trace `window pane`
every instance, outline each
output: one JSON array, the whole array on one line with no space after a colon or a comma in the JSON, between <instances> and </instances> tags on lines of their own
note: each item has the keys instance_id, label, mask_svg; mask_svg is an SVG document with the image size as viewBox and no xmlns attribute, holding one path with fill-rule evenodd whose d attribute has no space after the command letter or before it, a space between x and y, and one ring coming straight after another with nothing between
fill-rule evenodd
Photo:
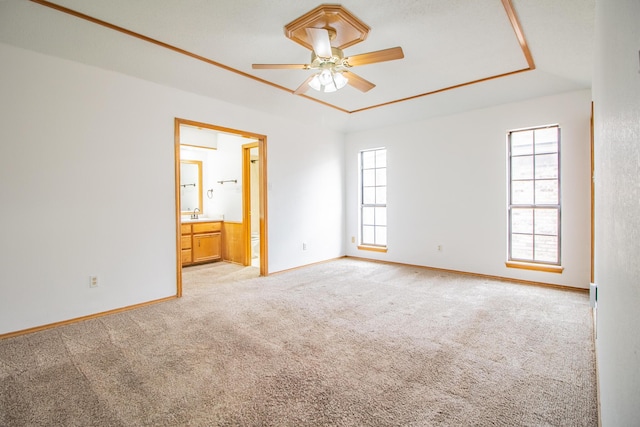
<instances>
[{"instance_id":1,"label":"window pane","mask_svg":"<svg viewBox=\"0 0 640 427\"><path fill-rule=\"evenodd\" d=\"M555 236L543 236L535 235L535 261L552 262L557 262L558 246L558 238Z\"/></svg>"},{"instance_id":2,"label":"window pane","mask_svg":"<svg viewBox=\"0 0 640 427\"><path fill-rule=\"evenodd\" d=\"M369 150L360 152L361 159L360 163L361 167L361 204L360 227L361 238L360 243L364 245L386 246L387 236L387 213L386 209L387 195L386 182L387 184L386 169L386 149L380 148L381 149Z\"/></svg>"},{"instance_id":3,"label":"window pane","mask_svg":"<svg viewBox=\"0 0 640 427\"><path fill-rule=\"evenodd\" d=\"M510 197L509 204L509 258L518 261L552 263L559 264L560 256L560 157L559 126L510 132L509 173Z\"/></svg>"},{"instance_id":4,"label":"window pane","mask_svg":"<svg viewBox=\"0 0 640 427\"><path fill-rule=\"evenodd\" d=\"M558 157L556 153L553 154L537 155L535 159L535 179L558 178Z\"/></svg>"},{"instance_id":5,"label":"window pane","mask_svg":"<svg viewBox=\"0 0 640 427\"><path fill-rule=\"evenodd\" d=\"M535 150L536 154L545 153L550 153L557 152L558 128L556 127L552 127L554 128L540 129L535 130Z\"/></svg>"},{"instance_id":6,"label":"window pane","mask_svg":"<svg viewBox=\"0 0 640 427\"><path fill-rule=\"evenodd\" d=\"M528 234L512 234L511 243L511 255L513 259L529 260L533 259L533 236Z\"/></svg>"},{"instance_id":7,"label":"window pane","mask_svg":"<svg viewBox=\"0 0 640 427\"><path fill-rule=\"evenodd\" d=\"M533 234L533 209L519 208L513 208L511 211L511 233L520 233Z\"/></svg>"},{"instance_id":8,"label":"window pane","mask_svg":"<svg viewBox=\"0 0 640 427\"><path fill-rule=\"evenodd\" d=\"M379 168L381 169L376 169L375 172L376 185L381 186L387 185L386 184L386 168Z\"/></svg>"},{"instance_id":9,"label":"window pane","mask_svg":"<svg viewBox=\"0 0 640 427\"><path fill-rule=\"evenodd\" d=\"M367 170L363 170L362 175L362 185L365 186L375 186L375 169L369 169Z\"/></svg>"},{"instance_id":10,"label":"window pane","mask_svg":"<svg viewBox=\"0 0 640 427\"><path fill-rule=\"evenodd\" d=\"M375 244L378 245L386 246L387 242L387 231L386 227L376 227L376 239Z\"/></svg>"},{"instance_id":11,"label":"window pane","mask_svg":"<svg viewBox=\"0 0 640 427\"><path fill-rule=\"evenodd\" d=\"M557 180L542 180L535 182L535 200L536 204L558 204L558 184Z\"/></svg>"},{"instance_id":12,"label":"window pane","mask_svg":"<svg viewBox=\"0 0 640 427\"><path fill-rule=\"evenodd\" d=\"M362 154L362 165L363 169L374 168L375 166L375 151L363 151Z\"/></svg>"},{"instance_id":13,"label":"window pane","mask_svg":"<svg viewBox=\"0 0 640 427\"><path fill-rule=\"evenodd\" d=\"M511 142L511 152L512 156L516 156L529 154L533 154L533 131L521 131L517 132L512 132L510 140Z\"/></svg>"},{"instance_id":14,"label":"window pane","mask_svg":"<svg viewBox=\"0 0 640 427\"><path fill-rule=\"evenodd\" d=\"M362 210L362 224L365 225L374 225L375 223L375 208L371 207L363 207Z\"/></svg>"},{"instance_id":15,"label":"window pane","mask_svg":"<svg viewBox=\"0 0 640 427\"><path fill-rule=\"evenodd\" d=\"M558 232L558 209L535 209L535 234L549 235L553 236L557 236Z\"/></svg>"},{"instance_id":16,"label":"window pane","mask_svg":"<svg viewBox=\"0 0 640 427\"><path fill-rule=\"evenodd\" d=\"M363 189L363 204L375 204L375 198L376 196L375 187L366 187L364 188Z\"/></svg>"},{"instance_id":17,"label":"window pane","mask_svg":"<svg viewBox=\"0 0 640 427\"><path fill-rule=\"evenodd\" d=\"M528 205L533 204L533 181L516 181L511 184L512 196L511 204L523 204Z\"/></svg>"},{"instance_id":18,"label":"window pane","mask_svg":"<svg viewBox=\"0 0 640 427\"><path fill-rule=\"evenodd\" d=\"M362 243L365 244L375 244L374 238L375 236L375 227L373 226L363 226L362 229Z\"/></svg>"},{"instance_id":19,"label":"window pane","mask_svg":"<svg viewBox=\"0 0 640 427\"><path fill-rule=\"evenodd\" d=\"M533 178L533 156L524 156L520 157L512 157L511 168L511 172L512 180L531 179Z\"/></svg>"},{"instance_id":20,"label":"window pane","mask_svg":"<svg viewBox=\"0 0 640 427\"><path fill-rule=\"evenodd\" d=\"M375 208L375 221L376 225L381 225L386 226L387 224L387 216L386 207L377 207L379 208Z\"/></svg>"}]
</instances>

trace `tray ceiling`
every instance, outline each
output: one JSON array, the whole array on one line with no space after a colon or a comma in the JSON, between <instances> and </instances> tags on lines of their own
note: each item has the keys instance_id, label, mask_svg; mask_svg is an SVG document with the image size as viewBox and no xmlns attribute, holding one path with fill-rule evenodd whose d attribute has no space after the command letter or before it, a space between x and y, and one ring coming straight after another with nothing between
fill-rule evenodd
<instances>
[{"instance_id":1,"label":"tray ceiling","mask_svg":"<svg viewBox=\"0 0 640 427\"><path fill-rule=\"evenodd\" d=\"M467 104L480 106L513 98L511 83L506 83L502 94L496 80L518 80L523 87L523 98L590 87L594 1L458 0L404 0L393 2L378 0L347 0L340 4L371 29L365 39L344 49L345 56L402 46L404 59L356 67L353 71L377 86L365 94L349 86L334 93L322 93L310 90L302 97L291 93L309 76L310 70L253 70L251 63L310 63L310 50L285 36L284 26L318 6L318 1L300 0L295 2L248 0L230 2L191 0L177 2L168 0L55 0L30 2L33 6L24 9L21 14L34 13L51 16L49 32L65 32L52 19L54 13L61 22L69 23L84 36L53 34L61 40L53 51L57 55L113 69L155 81L167 80L174 67L180 67L185 80L193 77L192 83L184 83L186 89L213 96L217 81L237 86L234 102L246 104L253 91L256 95L273 97L274 104L286 111L286 97L299 98L288 102L295 110L306 103L315 112L318 107L352 115L371 110L382 110L394 114L403 114L397 104L410 104L413 109L422 105L435 109L428 99L447 92L468 93L480 98ZM142 51L146 51L156 68L134 63ZM17 37L0 29L0 40L11 44ZM36 50L47 50L46 41L34 40ZM477 84L487 88L485 93L464 89ZM459 95L453 94L451 100L442 104L446 111ZM98 56L102 53L113 57L110 64ZM13 0L0 2L0 8L9 7ZM268 102L264 100L252 104L255 109ZM208 71L212 82L204 82ZM29 44L23 39L18 44Z\"/></svg>"}]
</instances>

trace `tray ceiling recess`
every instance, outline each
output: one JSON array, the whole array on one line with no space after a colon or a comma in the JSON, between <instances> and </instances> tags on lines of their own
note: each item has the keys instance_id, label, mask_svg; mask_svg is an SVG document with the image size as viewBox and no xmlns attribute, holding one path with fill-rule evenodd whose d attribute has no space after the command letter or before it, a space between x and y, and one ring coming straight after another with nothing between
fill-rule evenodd
<instances>
[{"instance_id":1,"label":"tray ceiling recess","mask_svg":"<svg viewBox=\"0 0 640 427\"><path fill-rule=\"evenodd\" d=\"M281 74L290 70L277 70L273 76L266 70L250 71L250 58L242 58L247 54L241 46L233 50L235 56L225 56L221 62L195 52L199 50L180 39L169 44L172 34L167 33L165 41L149 36L47 0L29 0L35 3L180 54L277 89L349 114L375 109L536 69L535 65L511 0L485 1L475 13L484 13L481 17L472 16L475 1L471 6L456 2L442 6L440 12L450 13L449 21L444 24L436 34L426 22L439 24L432 15L417 16L415 21L409 11L399 11L393 25L378 16L374 30L341 5L323 4L283 26L285 37L312 52L311 63L298 65L312 65L318 42L313 40L319 32L312 29L325 31L320 38L329 38L330 47L341 51L336 60L342 65L352 59L361 59L363 63L345 64L347 76L355 78L352 89L328 93L315 92L307 93L295 81L296 76ZM472 50L460 53L465 64L447 65L442 56L438 59L425 52L428 48L440 48L436 53L452 52L454 42L459 46L474 46ZM404 53L400 48L388 48L354 56L342 55L342 49L349 49L366 40L366 45L378 46L386 43L407 45ZM480 25L484 22L485 27L476 27L476 37L447 32L451 26L464 29L471 24ZM350 66L372 64L376 62L386 62L362 67L374 84L351 72ZM412 31L426 31L420 34L407 34L402 17L413 24ZM258 46L261 51L278 50L279 46ZM489 50L498 43L504 49L498 54ZM497 59L502 61L502 68L490 65ZM432 78L425 70L437 73ZM502 33L495 32L497 25ZM304 84L312 80L310 75ZM468 14L459 19L461 13ZM375 28L380 29L379 37ZM259 40L265 39L256 34ZM455 4L459 9L453 10Z\"/></svg>"}]
</instances>

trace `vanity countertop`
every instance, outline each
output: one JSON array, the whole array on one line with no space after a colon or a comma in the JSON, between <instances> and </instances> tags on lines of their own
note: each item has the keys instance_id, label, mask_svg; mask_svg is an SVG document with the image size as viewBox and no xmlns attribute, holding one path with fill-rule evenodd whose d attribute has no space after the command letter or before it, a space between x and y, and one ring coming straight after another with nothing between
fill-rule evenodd
<instances>
[{"instance_id":1,"label":"vanity countertop","mask_svg":"<svg viewBox=\"0 0 640 427\"><path fill-rule=\"evenodd\" d=\"M196 219L187 218L183 218L180 223L190 223L209 222L221 222L224 220L223 219L219 217L211 218L204 217L200 217Z\"/></svg>"}]
</instances>

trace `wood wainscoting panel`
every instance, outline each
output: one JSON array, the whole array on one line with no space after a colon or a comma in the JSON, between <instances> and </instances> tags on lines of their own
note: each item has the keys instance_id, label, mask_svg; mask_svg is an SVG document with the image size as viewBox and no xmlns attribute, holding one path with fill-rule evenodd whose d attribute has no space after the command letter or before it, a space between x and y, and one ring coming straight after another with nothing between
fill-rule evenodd
<instances>
[{"instance_id":1,"label":"wood wainscoting panel","mask_svg":"<svg viewBox=\"0 0 640 427\"><path fill-rule=\"evenodd\" d=\"M222 223L223 227L223 245L222 254L223 260L243 265L246 265L246 249L245 251L246 240L244 237L244 231L243 224L238 222L229 222L225 221Z\"/></svg>"}]
</instances>

